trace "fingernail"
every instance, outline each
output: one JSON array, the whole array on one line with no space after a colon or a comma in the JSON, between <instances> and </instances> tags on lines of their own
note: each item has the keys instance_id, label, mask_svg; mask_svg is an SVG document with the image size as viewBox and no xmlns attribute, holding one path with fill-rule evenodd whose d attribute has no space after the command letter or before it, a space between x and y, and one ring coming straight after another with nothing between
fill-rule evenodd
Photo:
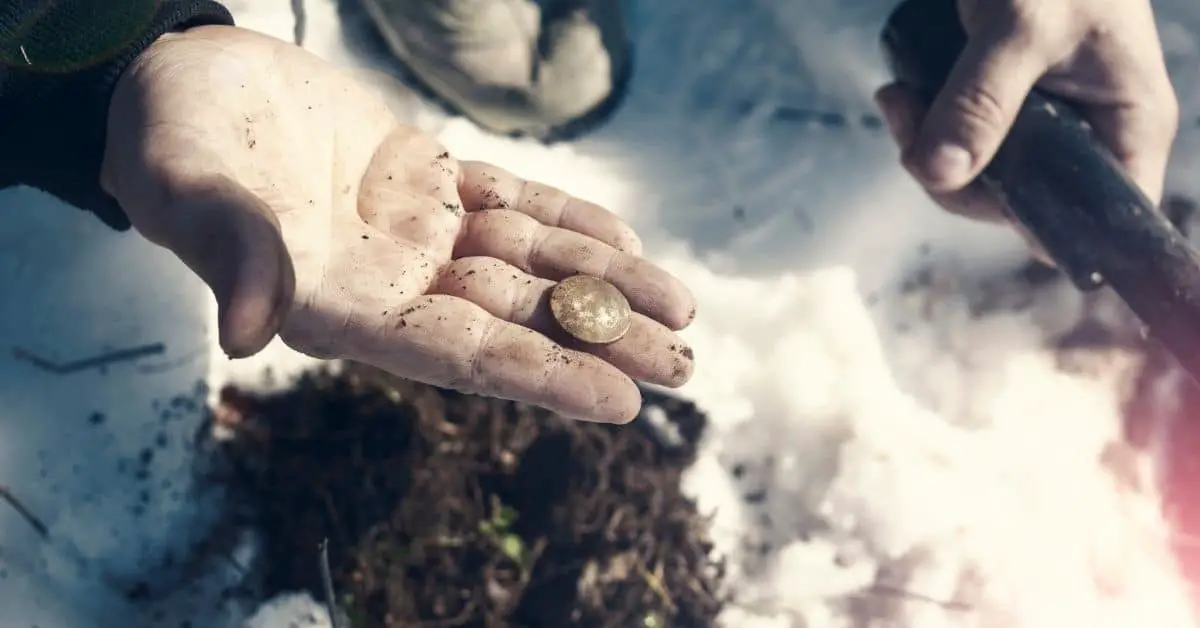
<instances>
[{"instance_id":1,"label":"fingernail","mask_svg":"<svg viewBox=\"0 0 1200 628\"><path fill-rule=\"evenodd\" d=\"M930 152L922 177L928 185L934 186L940 189L954 189L959 188L967 184L970 178L973 159L969 151L962 147L954 144L941 144Z\"/></svg>"}]
</instances>

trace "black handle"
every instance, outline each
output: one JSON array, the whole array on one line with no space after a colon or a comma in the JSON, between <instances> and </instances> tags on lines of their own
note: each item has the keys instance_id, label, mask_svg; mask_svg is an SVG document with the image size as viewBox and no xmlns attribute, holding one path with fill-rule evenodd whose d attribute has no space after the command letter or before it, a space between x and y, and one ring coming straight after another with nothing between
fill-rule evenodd
<instances>
[{"instance_id":1,"label":"black handle","mask_svg":"<svg viewBox=\"0 0 1200 628\"><path fill-rule=\"evenodd\" d=\"M1200 381L1200 255L1122 170L1111 152L1095 138L1087 124L1069 104L1036 90L1025 101L1013 127L993 160L984 170L979 180L1002 201L1009 214L1021 223L1080 289L1092 290L1107 282L1141 319L1151 333ZM932 102L966 43L966 36L958 17L955 0L906 0L891 14L882 35L885 54L896 78L914 88L927 103Z\"/></svg>"}]
</instances>

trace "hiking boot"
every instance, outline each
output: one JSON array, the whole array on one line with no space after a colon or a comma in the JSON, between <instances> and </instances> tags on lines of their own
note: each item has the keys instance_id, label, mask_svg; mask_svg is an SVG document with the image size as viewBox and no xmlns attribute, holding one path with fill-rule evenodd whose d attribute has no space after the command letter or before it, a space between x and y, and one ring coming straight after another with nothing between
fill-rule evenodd
<instances>
[{"instance_id":1,"label":"hiking boot","mask_svg":"<svg viewBox=\"0 0 1200 628\"><path fill-rule=\"evenodd\" d=\"M365 7L395 56L431 91L451 107L483 127L499 133L551 139L573 134L606 118L622 96L631 65L631 50L620 0L363 0Z\"/></svg>"}]
</instances>

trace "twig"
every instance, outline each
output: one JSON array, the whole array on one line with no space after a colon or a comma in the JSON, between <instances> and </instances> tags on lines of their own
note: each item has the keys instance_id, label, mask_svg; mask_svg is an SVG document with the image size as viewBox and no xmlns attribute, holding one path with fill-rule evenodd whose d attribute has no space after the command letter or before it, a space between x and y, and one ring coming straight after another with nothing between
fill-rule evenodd
<instances>
[{"instance_id":1,"label":"twig","mask_svg":"<svg viewBox=\"0 0 1200 628\"><path fill-rule=\"evenodd\" d=\"M10 488L6 486L0 486L0 498L10 505L43 539L49 539L49 530L47 525L43 522L13 494Z\"/></svg>"},{"instance_id":2,"label":"twig","mask_svg":"<svg viewBox=\"0 0 1200 628\"><path fill-rule=\"evenodd\" d=\"M177 358L158 363L144 364L137 366L136 369L139 373L146 373L151 374L160 373L183 367L207 356L211 350L207 347L203 347L187 353Z\"/></svg>"},{"instance_id":3,"label":"twig","mask_svg":"<svg viewBox=\"0 0 1200 628\"><path fill-rule=\"evenodd\" d=\"M950 600L941 600L924 594L884 585L876 584L864 593L870 593L921 602L937 606L948 611L969 612L975 610L971 605L961 602Z\"/></svg>"},{"instance_id":4,"label":"twig","mask_svg":"<svg viewBox=\"0 0 1200 628\"><path fill-rule=\"evenodd\" d=\"M291 7L294 17L294 43L299 46L302 46L305 38L307 21L306 10L304 4L304 0L291 0Z\"/></svg>"},{"instance_id":5,"label":"twig","mask_svg":"<svg viewBox=\"0 0 1200 628\"><path fill-rule=\"evenodd\" d=\"M14 358L25 361L45 371L59 375L69 374L89 369L107 366L118 362L129 361L152 355L159 355L165 353L165 345L160 342L107 352L91 357L65 363L55 362L35 354L29 350L19 347L13 347L13 354Z\"/></svg>"},{"instance_id":6,"label":"twig","mask_svg":"<svg viewBox=\"0 0 1200 628\"><path fill-rule=\"evenodd\" d=\"M337 605L333 586L331 570L328 557L328 539L323 539L319 546L319 559L322 582L327 610L329 614L331 628L343 628L337 609Z\"/></svg>"},{"instance_id":7,"label":"twig","mask_svg":"<svg viewBox=\"0 0 1200 628\"><path fill-rule=\"evenodd\" d=\"M673 612L676 612L678 608L672 598L664 584L659 574L661 573L661 561L657 566L654 572L651 572L644 564L640 558L638 558L635 566L644 581L659 598L664 605Z\"/></svg>"},{"instance_id":8,"label":"twig","mask_svg":"<svg viewBox=\"0 0 1200 628\"><path fill-rule=\"evenodd\" d=\"M328 490L322 490L320 494L328 518L333 528L335 536L337 541L344 546L348 545L347 536L341 522L338 512L331 495Z\"/></svg>"}]
</instances>

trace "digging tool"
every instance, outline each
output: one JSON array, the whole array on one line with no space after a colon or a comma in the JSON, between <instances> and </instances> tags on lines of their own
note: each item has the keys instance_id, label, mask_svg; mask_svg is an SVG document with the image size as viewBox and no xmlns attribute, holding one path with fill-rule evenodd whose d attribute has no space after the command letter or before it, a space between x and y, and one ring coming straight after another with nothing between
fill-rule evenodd
<instances>
[{"instance_id":1,"label":"digging tool","mask_svg":"<svg viewBox=\"0 0 1200 628\"><path fill-rule=\"evenodd\" d=\"M1036 89L1025 100L1013 128L978 180L1003 203L1012 218L1020 222L1080 290L1093 291L1109 285L1143 322L1147 336L1159 342L1200 383L1200 254L1122 170L1111 152L1096 139L1087 124L1070 104ZM953 0L907 0L891 13L881 37L885 54L895 77L915 89L926 103L931 103L967 41Z\"/></svg>"}]
</instances>

